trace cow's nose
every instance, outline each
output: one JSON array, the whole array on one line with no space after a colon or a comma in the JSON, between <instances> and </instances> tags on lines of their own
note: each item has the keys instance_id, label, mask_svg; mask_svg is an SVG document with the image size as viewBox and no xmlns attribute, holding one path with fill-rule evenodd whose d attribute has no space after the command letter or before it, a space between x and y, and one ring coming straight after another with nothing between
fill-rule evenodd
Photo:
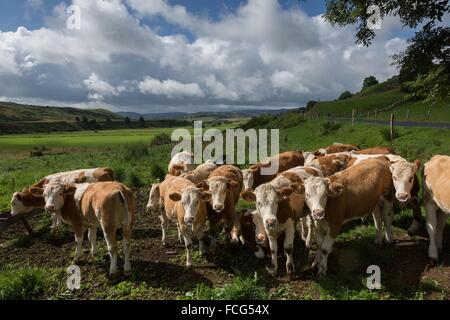
<instances>
[{"instance_id":1,"label":"cow's nose","mask_svg":"<svg viewBox=\"0 0 450 320\"><path fill-rule=\"evenodd\" d=\"M186 225L191 225L193 222L194 218L192 217L185 217L184 220Z\"/></svg>"},{"instance_id":2,"label":"cow's nose","mask_svg":"<svg viewBox=\"0 0 450 320\"><path fill-rule=\"evenodd\" d=\"M397 199L401 201L405 201L408 200L408 194L406 193L397 193Z\"/></svg>"},{"instance_id":3,"label":"cow's nose","mask_svg":"<svg viewBox=\"0 0 450 320\"><path fill-rule=\"evenodd\" d=\"M49 212L53 212L55 207L53 206L55 205L46 205L45 208L45 210Z\"/></svg>"},{"instance_id":4,"label":"cow's nose","mask_svg":"<svg viewBox=\"0 0 450 320\"><path fill-rule=\"evenodd\" d=\"M213 208L216 212L220 212L223 211L224 207L223 205L219 204L215 204L213 207Z\"/></svg>"},{"instance_id":5,"label":"cow's nose","mask_svg":"<svg viewBox=\"0 0 450 320\"><path fill-rule=\"evenodd\" d=\"M276 225L277 221L277 219L273 218L269 218L271 219L267 219L266 222L266 226L269 227L274 227Z\"/></svg>"},{"instance_id":6,"label":"cow's nose","mask_svg":"<svg viewBox=\"0 0 450 320\"><path fill-rule=\"evenodd\" d=\"M264 235L262 234L258 234L256 238L258 243L263 243L265 239Z\"/></svg>"},{"instance_id":7,"label":"cow's nose","mask_svg":"<svg viewBox=\"0 0 450 320\"><path fill-rule=\"evenodd\" d=\"M314 209L313 211L313 215L317 218L323 218L324 212L324 210L322 209Z\"/></svg>"}]
</instances>

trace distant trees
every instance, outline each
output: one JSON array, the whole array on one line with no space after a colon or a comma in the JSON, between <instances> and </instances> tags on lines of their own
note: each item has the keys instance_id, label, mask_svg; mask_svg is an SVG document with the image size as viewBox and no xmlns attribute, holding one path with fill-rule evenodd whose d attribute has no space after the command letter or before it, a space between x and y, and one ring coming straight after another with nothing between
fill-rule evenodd
<instances>
[{"instance_id":1,"label":"distant trees","mask_svg":"<svg viewBox=\"0 0 450 320\"><path fill-rule=\"evenodd\" d=\"M318 102L314 100L311 100L307 102L306 107L306 111L308 111L312 109Z\"/></svg>"},{"instance_id":2,"label":"distant trees","mask_svg":"<svg viewBox=\"0 0 450 320\"><path fill-rule=\"evenodd\" d=\"M363 85L362 88L363 90L374 85L378 84L380 82L373 76L368 76L370 77L366 77L363 81Z\"/></svg>"},{"instance_id":3,"label":"distant trees","mask_svg":"<svg viewBox=\"0 0 450 320\"><path fill-rule=\"evenodd\" d=\"M129 117L125 117L124 121L126 126L129 127L130 127L131 123L131 121Z\"/></svg>"},{"instance_id":4,"label":"distant trees","mask_svg":"<svg viewBox=\"0 0 450 320\"><path fill-rule=\"evenodd\" d=\"M144 128L146 127L146 123L144 118L143 117L142 115L139 119L139 126L140 128Z\"/></svg>"},{"instance_id":5,"label":"distant trees","mask_svg":"<svg viewBox=\"0 0 450 320\"><path fill-rule=\"evenodd\" d=\"M344 100L352 97L354 95L349 91L347 90L345 91L340 95L338 99L340 100Z\"/></svg>"},{"instance_id":6,"label":"distant trees","mask_svg":"<svg viewBox=\"0 0 450 320\"><path fill-rule=\"evenodd\" d=\"M105 121L105 127L111 128L110 127L112 126L112 122L110 117L108 116L106 116Z\"/></svg>"}]
</instances>

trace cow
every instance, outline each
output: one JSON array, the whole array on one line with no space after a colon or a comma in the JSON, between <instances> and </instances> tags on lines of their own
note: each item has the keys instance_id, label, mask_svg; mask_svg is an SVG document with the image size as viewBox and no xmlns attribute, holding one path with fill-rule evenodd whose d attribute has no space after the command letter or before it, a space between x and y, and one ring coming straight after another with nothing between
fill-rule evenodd
<instances>
[{"instance_id":1,"label":"cow","mask_svg":"<svg viewBox=\"0 0 450 320\"><path fill-rule=\"evenodd\" d=\"M442 155L434 155L429 161L425 163L423 170L423 186L424 204L426 212L426 224L429 237L429 244L428 255L434 265L439 261L439 255L443 248L443 233L446 222L450 214L450 156Z\"/></svg>"},{"instance_id":2,"label":"cow","mask_svg":"<svg viewBox=\"0 0 450 320\"><path fill-rule=\"evenodd\" d=\"M359 150L358 146L354 144L349 144L335 143L333 144L323 148L321 148L314 152L314 156L318 156L330 154L344 152L351 152Z\"/></svg>"},{"instance_id":3,"label":"cow","mask_svg":"<svg viewBox=\"0 0 450 320\"><path fill-rule=\"evenodd\" d=\"M213 253L216 245L216 240L222 224L225 232L226 245L230 243L231 231L233 226L234 216L234 209L239 198L243 183L243 178L240 169L232 165L223 165L214 170L208 177L209 178L198 184L198 187L210 192L211 196L209 203L207 205L207 210L208 220L210 224L211 242L210 248Z\"/></svg>"},{"instance_id":4,"label":"cow","mask_svg":"<svg viewBox=\"0 0 450 320\"><path fill-rule=\"evenodd\" d=\"M164 211L161 216L161 223L163 235L163 243L166 244L166 237L169 221L174 221L178 224L180 233L184 240L186 251L186 268L192 268L192 241L190 232L199 239L199 247L201 255L205 254L204 241L204 237L206 229L206 221L207 217L206 206L206 202L211 197L210 193L196 187L196 185L185 178L176 177L169 180L166 187L163 182L160 186L165 190L162 195L164 206Z\"/></svg>"},{"instance_id":5,"label":"cow","mask_svg":"<svg viewBox=\"0 0 450 320\"><path fill-rule=\"evenodd\" d=\"M217 169L218 165L211 160L207 160L205 163L200 165L193 170L192 171L181 174L180 177L187 179L195 184L198 184L207 179L211 173L212 172L216 169Z\"/></svg>"},{"instance_id":6,"label":"cow","mask_svg":"<svg viewBox=\"0 0 450 320\"><path fill-rule=\"evenodd\" d=\"M251 191L255 188L261 184L269 182L279 173L291 168L304 165L304 159L302 151L287 151L269 158L264 161L251 166L250 168L242 170L243 177L243 181L245 190ZM271 166L272 162L278 162L278 170L273 174L263 174L262 169L266 168Z\"/></svg>"},{"instance_id":7,"label":"cow","mask_svg":"<svg viewBox=\"0 0 450 320\"><path fill-rule=\"evenodd\" d=\"M346 153L335 153L337 154L332 154L321 156L316 157L309 163L305 164L316 168L320 170L324 176L329 176L335 173L343 170L347 168L352 158L350 154Z\"/></svg>"},{"instance_id":8,"label":"cow","mask_svg":"<svg viewBox=\"0 0 450 320\"><path fill-rule=\"evenodd\" d=\"M382 223L384 222L386 239L388 243L392 242L392 209L395 192L389 167L389 160L385 158L376 158L367 160L326 178L318 177L312 177L305 180L304 185L305 199L316 225L316 242L318 247L312 267L318 266L318 275L326 274L327 268L327 259L332 250L334 242L343 225L349 221L365 217L372 213L377 231L375 243L380 246L383 242L382 229Z\"/></svg>"},{"instance_id":9,"label":"cow","mask_svg":"<svg viewBox=\"0 0 450 320\"><path fill-rule=\"evenodd\" d=\"M393 148L389 147L373 147L371 148L363 149L354 151L354 154L363 154L372 155L391 154L395 154L395 152Z\"/></svg>"},{"instance_id":10,"label":"cow","mask_svg":"<svg viewBox=\"0 0 450 320\"><path fill-rule=\"evenodd\" d=\"M57 182L47 183L42 191L45 199L45 209L50 212L60 212L63 222L72 226L75 235L76 249L74 263L77 263L80 258L82 253L81 249L85 230L88 229L88 237L91 244L91 252L94 256L97 250L96 241L97 225L100 224L106 241L110 258L110 266L109 273L112 277L118 273L117 262L117 251L116 231L121 227L123 236L123 250L125 259L124 264L124 273L128 276L131 272L130 256L131 240L131 236L135 218L135 197L133 191L121 183L113 181L114 182L105 182L87 183L75 185L68 185Z\"/></svg>"},{"instance_id":11,"label":"cow","mask_svg":"<svg viewBox=\"0 0 450 320\"><path fill-rule=\"evenodd\" d=\"M266 256L263 248L267 247L267 238L265 232L263 223L260 215L258 215L256 210L245 209L239 212L235 216L233 226L231 233L233 243L237 243L240 241L243 245L248 247L254 254L258 259L262 259Z\"/></svg>"},{"instance_id":12,"label":"cow","mask_svg":"<svg viewBox=\"0 0 450 320\"><path fill-rule=\"evenodd\" d=\"M258 212L261 216L268 239L271 252L271 260L273 268L273 274L276 275L278 270L277 251L278 253L278 239L283 233L285 237L284 244L284 250L287 258L286 263L286 271L288 276L292 277L295 271L292 254L295 235L295 224L298 219L303 216L304 196L302 193L302 179L292 173L282 173L270 182L259 185L254 192L250 191L244 191L241 195L244 200L256 203L256 207Z\"/></svg>"},{"instance_id":13,"label":"cow","mask_svg":"<svg viewBox=\"0 0 450 320\"><path fill-rule=\"evenodd\" d=\"M44 196L38 192L47 184L53 182L59 182L65 184L72 184L103 181L113 181L116 173L110 168L94 168L92 169L83 169L52 174L45 177L33 185L13 194L11 202L11 213L16 214L29 212L35 208L44 209L44 205L42 197ZM52 230L61 224L60 214L57 212L52 214Z\"/></svg>"},{"instance_id":14,"label":"cow","mask_svg":"<svg viewBox=\"0 0 450 320\"><path fill-rule=\"evenodd\" d=\"M182 151L174 155L171 160L168 166L168 173L175 176L178 176L184 173L191 171L195 169L195 165L193 163L193 159L194 155L190 152L186 151Z\"/></svg>"}]
</instances>

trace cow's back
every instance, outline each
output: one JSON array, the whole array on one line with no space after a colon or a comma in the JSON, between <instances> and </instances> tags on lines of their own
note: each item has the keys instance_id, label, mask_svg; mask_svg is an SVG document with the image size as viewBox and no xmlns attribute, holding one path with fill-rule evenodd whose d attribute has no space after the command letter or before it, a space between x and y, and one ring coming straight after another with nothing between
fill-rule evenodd
<instances>
[{"instance_id":1,"label":"cow's back","mask_svg":"<svg viewBox=\"0 0 450 320\"><path fill-rule=\"evenodd\" d=\"M424 177L427 190L428 189L432 192L433 198L441 209L447 212L445 213L450 213L450 156L436 155L429 161L424 165Z\"/></svg>"}]
</instances>

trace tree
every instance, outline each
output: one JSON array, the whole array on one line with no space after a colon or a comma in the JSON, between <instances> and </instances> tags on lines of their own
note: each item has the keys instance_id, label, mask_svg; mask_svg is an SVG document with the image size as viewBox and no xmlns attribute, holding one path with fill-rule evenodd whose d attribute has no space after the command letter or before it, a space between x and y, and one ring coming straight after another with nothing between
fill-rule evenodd
<instances>
[{"instance_id":1,"label":"tree","mask_svg":"<svg viewBox=\"0 0 450 320\"><path fill-rule=\"evenodd\" d=\"M437 22L442 22L442 17L450 12L449 0L355 0L326 0L327 10L324 18L333 24L341 26L352 24L357 24L356 43L369 46L375 36L375 31L368 22L373 18L373 11L368 10L370 5L378 6L381 19L386 16L398 16L405 27L414 28L423 27L413 38L408 40L409 45L404 52L393 56L394 62L400 69L400 81L418 81L423 83L424 79L428 79L425 87L419 83L415 85L408 83L407 87L413 91L421 87L421 96L426 95L428 101L444 100L449 101L446 92L450 91L449 81L442 83L441 81L449 78L450 73L449 60L449 37L450 29L446 27L438 27ZM433 86L439 86L440 90L428 91L424 87L434 88ZM443 65L445 69L439 68Z\"/></svg>"},{"instance_id":2,"label":"tree","mask_svg":"<svg viewBox=\"0 0 450 320\"><path fill-rule=\"evenodd\" d=\"M82 118L81 125L83 129L87 129L89 126L89 122L86 116L83 116Z\"/></svg>"},{"instance_id":3,"label":"tree","mask_svg":"<svg viewBox=\"0 0 450 320\"><path fill-rule=\"evenodd\" d=\"M339 97L339 100L344 100L352 97L353 95L350 91L346 90L348 91L344 91Z\"/></svg>"},{"instance_id":4,"label":"tree","mask_svg":"<svg viewBox=\"0 0 450 320\"><path fill-rule=\"evenodd\" d=\"M125 117L124 121L126 126L129 127L130 127L131 123L131 121L129 117Z\"/></svg>"},{"instance_id":5,"label":"tree","mask_svg":"<svg viewBox=\"0 0 450 320\"><path fill-rule=\"evenodd\" d=\"M75 118L77 124L79 124L81 120L78 116Z\"/></svg>"},{"instance_id":6,"label":"tree","mask_svg":"<svg viewBox=\"0 0 450 320\"><path fill-rule=\"evenodd\" d=\"M318 102L314 100L311 100L307 102L306 107L306 111L308 111L312 109Z\"/></svg>"},{"instance_id":7,"label":"tree","mask_svg":"<svg viewBox=\"0 0 450 320\"><path fill-rule=\"evenodd\" d=\"M141 128L145 128L146 127L146 123L142 115L139 119L139 125Z\"/></svg>"},{"instance_id":8,"label":"tree","mask_svg":"<svg viewBox=\"0 0 450 320\"><path fill-rule=\"evenodd\" d=\"M373 76L368 76L370 77L366 77L363 81L363 84L362 89L365 89L374 85L378 84L380 82Z\"/></svg>"},{"instance_id":9,"label":"tree","mask_svg":"<svg viewBox=\"0 0 450 320\"><path fill-rule=\"evenodd\" d=\"M105 126L110 127L111 127L112 123L111 118L108 116L106 116L105 121Z\"/></svg>"}]
</instances>

